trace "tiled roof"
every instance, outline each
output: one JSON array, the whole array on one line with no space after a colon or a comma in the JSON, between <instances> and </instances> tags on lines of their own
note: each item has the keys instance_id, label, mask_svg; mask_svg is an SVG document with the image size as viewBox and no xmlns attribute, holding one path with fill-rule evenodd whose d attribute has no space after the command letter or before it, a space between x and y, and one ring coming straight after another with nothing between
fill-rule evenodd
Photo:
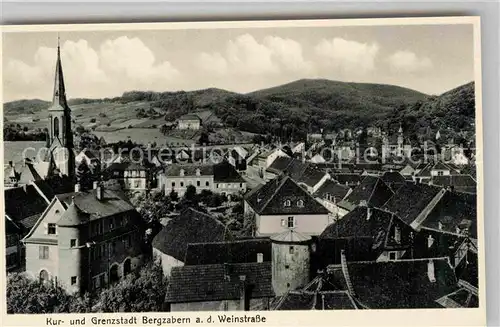
<instances>
[{"instance_id":1,"label":"tiled roof","mask_svg":"<svg viewBox=\"0 0 500 327\"><path fill-rule=\"evenodd\" d=\"M412 182L407 182L399 188L393 197L392 197L384 204L383 209L384 209L395 214L407 224L411 224L415 219L427 206L432 200L441 190L441 188L424 184L416 184Z\"/></svg>"},{"instance_id":2,"label":"tiled roof","mask_svg":"<svg viewBox=\"0 0 500 327\"><path fill-rule=\"evenodd\" d=\"M366 176L362 181L360 185L356 186L350 194L343 200L339 202L338 206L351 210L355 207L359 205L361 201L366 201L367 205L374 207L378 207L381 206L391 198L394 193L392 191L380 178L372 176Z\"/></svg>"},{"instance_id":3,"label":"tiled roof","mask_svg":"<svg viewBox=\"0 0 500 327\"><path fill-rule=\"evenodd\" d=\"M453 301L453 303L451 307L456 307L456 305L463 308L477 308L479 304L478 297L476 294L472 294L471 292L466 289L463 288L450 294L445 297ZM444 301L444 305L448 302Z\"/></svg>"},{"instance_id":4,"label":"tiled roof","mask_svg":"<svg viewBox=\"0 0 500 327\"><path fill-rule=\"evenodd\" d=\"M465 175L459 175L437 176L432 177L432 184L442 186L444 187L451 186L456 190L461 192L476 193L477 188L477 184L473 177L467 174Z\"/></svg>"},{"instance_id":5,"label":"tiled roof","mask_svg":"<svg viewBox=\"0 0 500 327\"><path fill-rule=\"evenodd\" d=\"M374 241L384 241L380 245L384 244L392 218L392 214L386 212L375 208L357 207L336 222L326 227L320 236L321 239L349 238L350 237L370 237L374 239ZM370 218L367 219L368 212L370 212Z\"/></svg>"},{"instance_id":6,"label":"tiled roof","mask_svg":"<svg viewBox=\"0 0 500 327\"><path fill-rule=\"evenodd\" d=\"M395 191L401 186L405 183L405 178L398 172L385 172L380 178L394 191Z\"/></svg>"},{"instance_id":7,"label":"tiled roof","mask_svg":"<svg viewBox=\"0 0 500 327\"><path fill-rule=\"evenodd\" d=\"M225 237L225 228L222 223L210 215L188 208L178 216L170 220L167 224L154 238L152 243L153 247L159 250L163 253L181 261L185 261L186 251L189 243L203 243L224 241Z\"/></svg>"},{"instance_id":8,"label":"tiled roof","mask_svg":"<svg viewBox=\"0 0 500 327\"><path fill-rule=\"evenodd\" d=\"M219 164L213 166L213 169L214 181L219 182L229 182L244 183L245 181L232 165L228 162L224 161Z\"/></svg>"},{"instance_id":9,"label":"tiled roof","mask_svg":"<svg viewBox=\"0 0 500 327\"><path fill-rule=\"evenodd\" d=\"M435 302L438 298L457 290L457 281L453 269L445 259L433 259L435 282L430 281L428 275L428 260L381 262L347 262L351 282L356 295L356 299L369 308L373 309L420 308L437 308L441 306Z\"/></svg>"},{"instance_id":10,"label":"tiled roof","mask_svg":"<svg viewBox=\"0 0 500 327\"><path fill-rule=\"evenodd\" d=\"M112 190L104 188L103 193L103 198L98 201L96 194L97 190L95 189L83 192L61 194L56 196L66 207L70 206L72 201L74 201L74 205L83 213L88 217L87 221L97 220L102 218L111 216L122 213L129 212L137 213L133 205L129 202L125 200L118 194ZM84 224L86 221L82 221Z\"/></svg>"},{"instance_id":11,"label":"tiled roof","mask_svg":"<svg viewBox=\"0 0 500 327\"><path fill-rule=\"evenodd\" d=\"M356 309L352 300L346 291L322 292L315 293L313 292L306 292L295 291L287 293L274 310L341 310Z\"/></svg>"},{"instance_id":12,"label":"tiled roof","mask_svg":"<svg viewBox=\"0 0 500 327\"><path fill-rule=\"evenodd\" d=\"M288 176L277 177L257 189L252 190L246 197L247 203L253 208L255 212L262 215L269 214L328 214L328 210L319 203L304 189L297 184L293 179ZM290 200L291 206L285 208L284 203L286 200ZM303 200L303 206L297 206L299 200Z\"/></svg>"},{"instance_id":13,"label":"tiled roof","mask_svg":"<svg viewBox=\"0 0 500 327\"><path fill-rule=\"evenodd\" d=\"M186 114L178 118L178 120L196 120L201 121L201 119L198 115L194 114Z\"/></svg>"},{"instance_id":14,"label":"tiled roof","mask_svg":"<svg viewBox=\"0 0 500 327\"><path fill-rule=\"evenodd\" d=\"M209 176L214 175L214 165L206 165L188 164L182 165L176 164L172 164L165 168L165 176L180 176L181 170L184 170L184 176L195 176L198 168L201 176Z\"/></svg>"},{"instance_id":15,"label":"tiled roof","mask_svg":"<svg viewBox=\"0 0 500 327\"><path fill-rule=\"evenodd\" d=\"M442 197L423 222L421 226L437 230L439 226L441 222L441 230L453 233L457 233L457 228L463 229L468 228L468 235L472 238L477 239L477 209L476 194L471 194L447 191Z\"/></svg>"},{"instance_id":16,"label":"tiled roof","mask_svg":"<svg viewBox=\"0 0 500 327\"><path fill-rule=\"evenodd\" d=\"M348 186L340 184L332 180L326 180L322 185L314 194L315 197L324 198L328 195L333 199L334 197L338 200L336 201L341 201L348 193L350 189Z\"/></svg>"},{"instance_id":17,"label":"tiled roof","mask_svg":"<svg viewBox=\"0 0 500 327\"><path fill-rule=\"evenodd\" d=\"M48 205L47 201L38 193L34 186L29 185L12 188L4 190L4 197L5 213L15 222L20 222L25 228L29 229L34 225L33 220L35 220L41 215Z\"/></svg>"},{"instance_id":18,"label":"tiled roof","mask_svg":"<svg viewBox=\"0 0 500 327\"><path fill-rule=\"evenodd\" d=\"M325 171L308 162L303 162L302 160L286 157L277 157L273 162L267 170L274 173L279 174L284 173L288 175L292 178L299 183L304 183L309 186L313 186L317 184L325 175Z\"/></svg>"},{"instance_id":19,"label":"tiled roof","mask_svg":"<svg viewBox=\"0 0 500 327\"><path fill-rule=\"evenodd\" d=\"M42 180L42 178L39 174L35 168L33 164L26 164L22 166L21 166L19 170L20 181L18 182L21 184L27 184L33 181L37 181Z\"/></svg>"},{"instance_id":20,"label":"tiled roof","mask_svg":"<svg viewBox=\"0 0 500 327\"><path fill-rule=\"evenodd\" d=\"M341 184L343 184L351 186L356 185L361 182L363 178L360 174L350 173L344 173L340 174L334 174L333 179L337 181Z\"/></svg>"},{"instance_id":21,"label":"tiled roof","mask_svg":"<svg viewBox=\"0 0 500 327\"><path fill-rule=\"evenodd\" d=\"M194 243L188 244L184 264L187 265L202 265L211 264L234 263L246 263L257 262L257 254L262 253L263 257L263 261L271 261L271 242L269 238L257 238L253 239L236 240L231 242L222 242Z\"/></svg>"},{"instance_id":22,"label":"tiled roof","mask_svg":"<svg viewBox=\"0 0 500 327\"><path fill-rule=\"evenodd\" d=\"M192 265L180 267L173 267L167 291L166 298L166 303L178 303L225 300L236 300L240 298L240 276L244 275L246 277L247 293L248 298L253 299L275 297L272 285L272 273L271 262L264 262L262 263L251 263L204 265Z\"/></svg>"},{"instance_id":23,"label":"tiled roof","mask_svg":"<svg viewBox=\"0 0 500 327\"><path fill-rule=\"evenodd\" d=\"M467 258L463 258L462 260L455 269L457 279L466 281L473 286L478 287L478 258L477 253L469 250L467 253Z\"/></svg>"}]
</instances>

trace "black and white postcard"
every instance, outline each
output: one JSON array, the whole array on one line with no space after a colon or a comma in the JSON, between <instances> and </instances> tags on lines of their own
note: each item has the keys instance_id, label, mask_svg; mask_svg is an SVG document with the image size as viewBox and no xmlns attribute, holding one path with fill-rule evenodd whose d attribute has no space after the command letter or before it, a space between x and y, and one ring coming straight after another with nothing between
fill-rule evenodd
<instances>
[{"instance_id":1,"label":"black and white postcard","mask_svg":"<svg viewBox=\"0 0 500 327\"><path fill-rule=\"evenodd\" d=\"M480 21L478 17L418 18L180 23L4 26L2 30L3 179L2 226L2 326L91 326L242 325L450 325L485 325L485 277L482 148Z\"/></svg>"}]
</instances>

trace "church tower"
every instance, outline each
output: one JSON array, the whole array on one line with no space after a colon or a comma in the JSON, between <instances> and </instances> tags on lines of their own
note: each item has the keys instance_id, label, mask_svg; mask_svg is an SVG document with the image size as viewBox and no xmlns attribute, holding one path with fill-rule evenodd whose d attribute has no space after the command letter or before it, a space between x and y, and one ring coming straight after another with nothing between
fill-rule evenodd
<instances>
[{"instance_id":1,"label":"church tower","mask_svg":"<svg viewBox=\"0 0 500 327\"><path fill-rule=\"evenodd\" d=\"M49 112L48 141L49 148L56 166L62 174L73 178L75 174L75 167L73 143L73 137L71 125L71 111L67 103L62 66L60 55L60 47L58 38L57 55L53 96L53 100L51 105L48 110Z\"/></svg>"}]
</instances>

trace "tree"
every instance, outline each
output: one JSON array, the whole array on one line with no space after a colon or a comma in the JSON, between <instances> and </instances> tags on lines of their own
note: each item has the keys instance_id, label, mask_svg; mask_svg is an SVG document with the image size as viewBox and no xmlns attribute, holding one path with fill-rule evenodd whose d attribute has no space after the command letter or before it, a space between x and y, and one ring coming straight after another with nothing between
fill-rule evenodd
<instances>
[{"instance_id":1,"label":"tree","mask_svg":"<svg viewBox=\"0 0 500 327\"><path fill-rule=\"evenodd\" d=\"M21 313L30 314L34 313L38 314L43 313L65 313L69 312L70 304L73 298L65 292L61 287L51 282L43 282L31 279L22 273L15 273L9 275L7 279L7 313Z\"/></svg>"},{"instance_id":2,"label":"tree","mask_svg":"<svg viewBox=\"0 0 500 327\"><path fill-rule=\"evenodd\" d=\"M171 201L175 202L179 200L179 197L177 192L173 189L172 190L169 195L169 196L171 200Z\"/></svg>"},{"instance_id":3,"label":"tree","mask_svg":"<svg viewBox=\"0 0 500 327\"><path fill-rule=\"evenodd\" d=\"M87 164L85 160L84 160L78 165L76 173L77 180L80 185L82 190L89 188L92 186L94 178L93 174L91 170Z\"/></svg>"},{"instance_id":4,"label":"tree","mask_svg":"<svg viewBox=\"0 0 500 327\"><path fill-rule=\"evenodd\" d=\"M98 298L99 307L97 308L99 312L157 312L162 311L167 287L167 280L164 276L162 268L159 262L152 262L141 268L139 272L130 274L118 283L103 291Z\"/></svg>"},{"instance_id":5,"label":"tree","mask_svg":"<svg viewBox=\"0 0 500 327\"><path fill-rule=\"evenodd\" d=\"M209 135L206 131L202 131L200 136L198 142L200 145L205 145L209 144Z\"/></svg>"},{"instance_id":6,"label":"tree","mask_svg":"<svg viewBox=\"0 0 500 327\"><path fill-rule=\"evenodd\" d=\"M188 185L188 186L184 195L184 197L187 201L194 202L196 199L196 187L192 185Z\"/></svg>"}]
</instances>

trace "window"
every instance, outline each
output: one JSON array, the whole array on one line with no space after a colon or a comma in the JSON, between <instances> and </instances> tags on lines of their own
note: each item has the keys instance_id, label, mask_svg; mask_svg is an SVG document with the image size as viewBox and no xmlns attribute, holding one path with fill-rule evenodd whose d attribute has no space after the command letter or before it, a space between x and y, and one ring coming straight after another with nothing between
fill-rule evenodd
<instances>
[{"instance_id":1,"label":"window","mask_svg":"<svg viewBox=\"0 0 500 327\"><path fill-rule=\"evenodd\" d=\"M289 269L289 265L285 265L285 269Z\"/></svg>"},{"instance_id":2,"label":"window","mask_svg":"<svg viewBox=\"0 0 500 327\"><path fill-rule=\"evenodd\" d=\"M201 182L199 181L197 181L197 187L200 187L201 186Z\"/></svg>"},{"instance_id":3,"label":"window","mask_svg":"<svg viewBox=\"0 0 500 327\"><path fill-rule=\"evenodd\" d=\"M117 171L115 171L113 172L114 176L119 176L119 172Z\"/></svg>"},{"instance_id":4,"label":"window","mask_svg":"<svg viewBox=\"0 0 500 327\"><path fill-rule=\"evenodd\" d=\"M297 206L300 207L304 207L304 201L302 200L298 200L297 202Z\"/></svg>"},{"instance_id":5,"label":"window","mask_svg":"<svg viewBox=\"0 0 500 327\"><path fill-rule=\"evenodd\" d=\"M47 246L39 246L39 259L45 259L43 260L49 259L49 247Z\"/></svg>"},{"instance_id":6,"label":"window","mask_svg":"<svg viewBox=\"0 0 500 327\"><path fill-rule=\"evenodd\" d=\"M54 223L50 223L48 224L47 233L50 235L55 235L56 233L56 224Z\"/></svg>"},{"instance_id":7,"label":"window","mask_svg":"<svg viewBox=\"0 0 500 327\"><path fill-rule=\"evenodd\" d=\"M71 285L75 285L77 282L77 277L76 276L72 276L71 279Z\"/></svg>"},{"instance_id":8,"label":"window","mask_svg":"<svg viewBox=\"0 0 500 327\"><path fill-rule=\"evenodd\" d=\"M116 251L116 241L112 241L110 245L110 249L111 255L114 255Z\"/></svg>"},{"instance_id":9,"label":"window","mask_svg":"<svg viewBox=\"0 0 500 327\"><path fill-rule=\"evenodd\" d=\"M109 230L113 230L115 226L115 218L113 217L112 216L109 220Z\"/></svg>"},{"instance_id":10,"label":"window","mask_svg":"<svg viewBox=\"0 0 500 327\"><path fill-rule=\"evenodd\" d=\"M290 207L291 205L291 201L289 200L285 200L284 203L285 208L286 207Z\"/></svg>"},{"instance_id":11,"label":"window","mask_svg":"<svg viewBox=\"0 0 500 327\"><path fill-rule=\"evenodd\" d=\"M287 223L286 219L281 219L281 225L282 227L286 227L286 223Z\"/></svg>"},{"instance_id":12,"label":"window","mask_svg":"<svg viewBox=\"0 0 500 327\"><path fill-rule=\"evenodd\" d=\"M210 186L210 183L208 181L204 184L208 187Z\"/></svg>"},{"instance_id":13,"label":"window","mask_svg":"<svg viewBox=\"0 0 500 327\"><path fill-rule=\"evenodd\" d=\"M54 127L53 125L53 134L55 137L59 137L59 119L56 117L55 116L53 123Z\"/></svg>"},{"instance_id":14,"label":"window","mask_svg":"<svg viewBox=\"0 0 500 327\"><path fill-rule=\"evenodd\" d=\"M134 188L139 188L140 186L140 181L139 180L135 180L134 183Z\"/></svg>"},{"instance_id":15,"label":"window","mask_svg":"<svg viewBox=\"0 0 500 327\"><path fill-rule=\"evenodd\" d=\"M71 248L76 247L76 241L78 240L74 239L71 239L70 242L70 246Z\"/></svg>"},{"instance_id":16,"label":"window","mask_svg":"<svg viewBox=\"0 0 500 327\"><path fill-rule=\"evenodd\" d=\"M395 226L394 231L394 238L396 243L400 243L401 241L401 231L399 226Z\"/></svg>"},{"instance_id":17,"label":"window","mask_svg":"<svg viewBox=\"0 0 500 327\"><path fill-rule=\"evenodd\" d=\"M295 227L295 221L294 217L288 217L288 225L287 223L288 228L292 228Z\"/></svg>"},{"instance_id":18,"label":"window","mask_svg":"<svg viewBox=\"0 0 500 327\"><path fill-rule=\"evenodd\" d=\"M389 259L392 260L396 260L396 252L389 252Z\"/></svg>"},{"instance_id":19,"label":"window","mask_svg":"<svg viewBox=\"0 0 500 327\"><path fill-rule=\"evenodd\" d=\"M180 186L183 187L184 187L184 182L180 182Z\"/></svg>"},{"instance_id":20,"label":"window","mask_svg":"<svg viewBox=\"0 0 500 327\"><path fill-rule=\"evenodd\" d=\"M41 270L39 274L39 278L41 282L45 282L49 280L49 275L47 271L45 270Z\"/></svg>"},{"instance_id":21,"label":"window","mask_svg":"<svg viewBox=\"0 0 500 327\"><path fill-rule=\"evenodd\" d=\"M443 176L444 174L444 172L442 171L438 171L437 174L439 176Z\"/></svg>"},{"instance_id":22,"label":"window","mask_svg":"<svg viewBox=\"0 0 500 327\"><path fill-rule=\"evenodd\" d=\"M172 187L175 187L176 183L174 182L172 182Z\"/></svg>"},{"instance_id":23,"label":"window","mask_svg":"<svg viewBox=\"0 0 500 327\"><path fill-rule=\"evenodd\" d=\"M294 248L295 247L291 246L289 248L289 254L294 254Z\"/></svg>"},{"instance_id":24,"label":"window","mask_svg":"<svg viewBox=\"0 0 500 327\"><path fill-rule=\"evenodd\" d=\"M243 183L240 183L240 188L243 188Z\"/></svg>"}]
</instances>

